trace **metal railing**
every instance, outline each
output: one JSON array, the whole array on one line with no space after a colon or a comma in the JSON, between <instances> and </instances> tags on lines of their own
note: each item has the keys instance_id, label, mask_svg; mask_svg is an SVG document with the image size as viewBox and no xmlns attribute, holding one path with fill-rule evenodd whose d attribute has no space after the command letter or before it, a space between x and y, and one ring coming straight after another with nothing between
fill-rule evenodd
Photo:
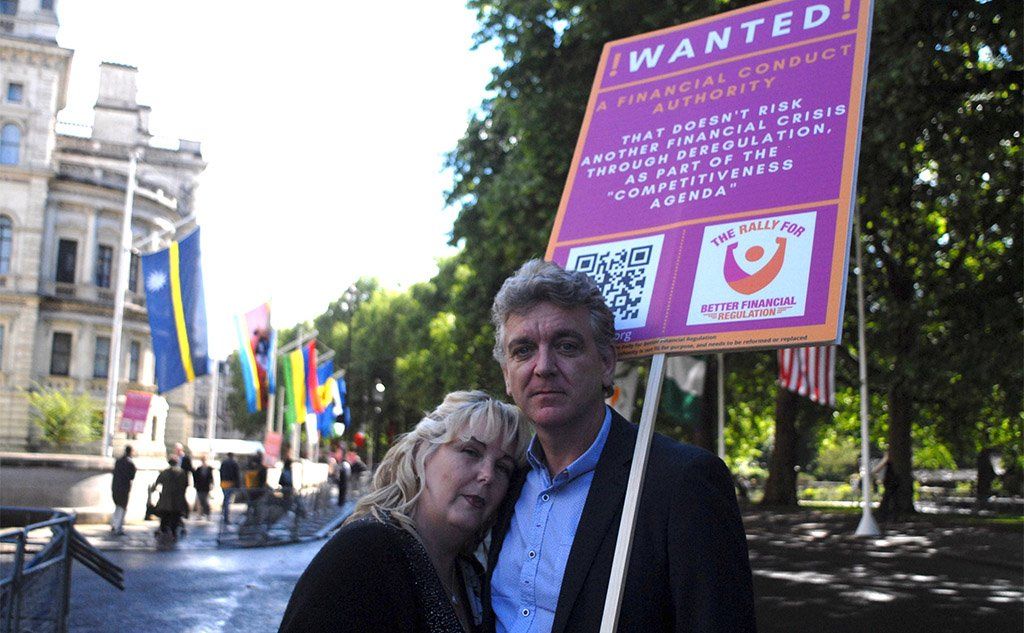
<instances>
[{"instance_id":1,"label":"metal railing","mask_svg":"<svg viewBox=\"0 0 1024 633\"><path fill-rule=\"evenodd\" d=\"M312 486L304 487L286 496L279 490L264 489L260 494L249 498L247 510L238 524L230 529L223 525L217 543L224 546L255 546L274 543L299 541L304 533L315 531L330 515L337 514L331 495L333 483L328 481ZM247 493L252 496L253 490L248 488Z\"/></svg>"},{"instance_id":2,"label":"metal railing","mask_svg":"<svg viewBox=\"0 0 1024 633\"><path fill-rule=\"evenodd\" d=\"M123 590L123 570L108 560L74 529L75 515L44 508L0 507L0 556L0 633L67 631L72 563L77 560L119 589Z\"/></svg>"}]
</instances>

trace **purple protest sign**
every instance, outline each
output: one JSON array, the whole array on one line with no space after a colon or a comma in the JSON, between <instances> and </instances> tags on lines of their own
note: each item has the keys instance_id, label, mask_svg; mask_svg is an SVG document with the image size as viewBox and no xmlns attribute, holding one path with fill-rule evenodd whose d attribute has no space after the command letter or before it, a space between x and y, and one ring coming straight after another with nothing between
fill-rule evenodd
<instances>
[{"instance_id":1,"label":"purple protest sign","mask_svg":"<svg viewBox=\"0 0 1024 633\"><path fill-rule=\"evenodd\" d=\"M621 356L763 348L839 342L871 14L871 0L776 0L605 45L546 257L569 268L588 272L598 282L615 314Z\"/></svg>"},{"instance_id":2,"label":"purple protest sign","mask_svg":"<svg viewBox=\"0 0 1024 633\"><path fill-rule=\"evenodd\" d=\"M151 401L153 394L147 392L131 391L127 391L125 397L125 404L119 429L123 432L130 433L143 433L148 417Z\"/></svg>"}]
</instances>

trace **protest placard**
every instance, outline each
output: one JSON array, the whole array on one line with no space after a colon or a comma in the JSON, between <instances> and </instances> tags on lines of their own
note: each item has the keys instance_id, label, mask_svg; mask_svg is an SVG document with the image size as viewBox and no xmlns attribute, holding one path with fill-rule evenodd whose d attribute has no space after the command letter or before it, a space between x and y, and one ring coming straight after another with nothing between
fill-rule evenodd
<instances>
[{"instance_id":1,"label":"protest placard","mask_svg":"<svg viewBox=\"0 0 1024 633\"><path fill-rule=\"evenodd\" d=\"M608 43L603 51L546 257L595 278L615 314L618 350L623 357L781 347L836 342L840 339L871 13L868 0L774 0L675 27Z\"/></svg>"}]
</instances>

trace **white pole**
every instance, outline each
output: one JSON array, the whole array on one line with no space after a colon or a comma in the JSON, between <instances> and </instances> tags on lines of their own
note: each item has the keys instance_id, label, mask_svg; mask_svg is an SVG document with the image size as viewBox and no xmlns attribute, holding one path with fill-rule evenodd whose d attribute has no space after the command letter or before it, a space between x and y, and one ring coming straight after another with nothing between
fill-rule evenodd
<instances>
[{"instance_id":1,"label":"white pole","mask_svg":"<svg viewBox=\"0 0 1024 633\"><path fill-rule=\"evenodd\" d=\"M664 377L665 353L653 355L651 364L639 429L631 466L609 582L602 619L601 633L612 633L616 630L632 544L632 539L646 467Z\"/></svg>"},{"instance_id":2,"label":"white pole","mask_svg":"<svg viewBox=\"0 0 1024 633\"><path fill-rule=\"evenodd\" d=\"M210 442L210 449L212 453L213 440L216 438L216 427L218 398L219 362L215 360L211 360L211 372L209 376L210 388L208 403L209 408L208 415L208 422L207 435Z\"/></svg>"},{"instance_id":3,"label":"white pole","mask_svg":"<svg viewBox=\"0 0 1024 633\"><path fill-rule=\"evenodd\" d=\"M283 423L284 414L286 406L284 394L284 387L280 384L278 384L277 393L276 397L280 400L280 405L277 409L276 431L283 433L284 428Z\"/></svg>"},{"instance_id":4,"label":"white pole","mask_svg":"<svg viewBox=\"0 0 1024 633\"><path fill-rule=\"evenodd\" d=\"M102 452L104 456L111 457L113 452L113 444L114 425L117 412L117 396L120 373L120 360L125 296L128 284L132 241L131 223L136 185L136 174L139 149L134 147L129 151L128 170L121 231L121 245L117 267L118 272L115 291L115 303L113 313L110 354L108 364L108 377L105 407Z\"/></svg>"},{"instance_id":5,"label":"white pole","mask_svg":"<svg viewBox=\"0 0 1024 633\"><path fill-rule=\"evenodd\" d=\"M724 389L724 354L720 352L717 356L717 405L718 410L717 431L717 454L720 459L725 460L725 454L724 430L725 420Z\"/></svg>"},{"instance_id":6,"label":"white pole","mask_svg":"<svg viewBox=\"0 0 1024 633\"><path fill-rule=\"evenodd\" d=\"M280 377L276 369L277 337L272 335L271 338L274 344L268 352L268 361L267 372L273 372L276 382L280 382ZM266 417L266 429L269 434L273 429L275 404L275 393L268 389L268 397Z\"/></svg>"},{"instance_id":7,"label":"white pole","mask_svg":"<svg viewBox=\"0 0 1024 633\"><path fill-rule=\"evenodd\" d=\"M868 414L868 401L869 395L867 377L865 322L864 295L864 287L863 283L864 273L861 251L860 215L858 206L854 219L856 247L858 328L859 346L860 415L861 421L861 466L860 470L862 489L862 516L854 535L861 536L876 536L880 534L879 528L872 515L870 495L871 485Z\"/></svg>"}]
</instances>

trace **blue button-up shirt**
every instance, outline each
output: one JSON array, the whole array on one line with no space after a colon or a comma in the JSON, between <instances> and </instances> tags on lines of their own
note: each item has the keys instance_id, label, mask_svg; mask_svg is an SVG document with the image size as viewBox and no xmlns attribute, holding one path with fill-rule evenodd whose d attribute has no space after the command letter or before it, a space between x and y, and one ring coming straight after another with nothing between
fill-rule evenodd
<instances>
[{"instance_id":1,"label":"blue button-up shirt","mask_svg":"<svg viewBox=\"0 0 1024 633\"><path fill-rule=\"evenodd\" d=\"M606 442L611 423L611 410L606 407L606 414L599 433L588 450L565 469L552 478L542 458L536 436L527 452L530 468L515 507L513 517L492 576L492 604L497 620L497 632L506 633L549 632L552 627L565 568L578 524L582 514L597 463Z\"/></svg>"}]
</instances>

